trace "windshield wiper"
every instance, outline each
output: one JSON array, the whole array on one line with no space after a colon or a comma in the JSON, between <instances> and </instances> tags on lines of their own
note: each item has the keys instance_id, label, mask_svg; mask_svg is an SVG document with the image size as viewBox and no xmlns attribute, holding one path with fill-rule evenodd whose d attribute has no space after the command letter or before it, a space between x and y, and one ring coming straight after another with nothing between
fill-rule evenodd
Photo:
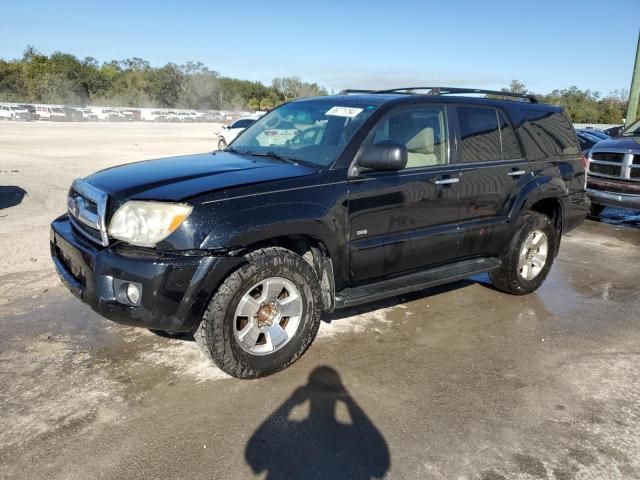
<instances>
[{"instance_id":1,"label":"windshield wiper","mask_svg":"<svg viewBox=\"0 0 640 480\"><path fill-rule=\"evenodd\" d=\"M245 153L253 156L257 156L273 158L282 161L286 163L297 165L299 164L299 160L291 157L281 155L273 151L269 151L265 152L245 152Z\"/></svg>"},{"instance_id":2,"label":"windshield wiper","mask_svg":"<svg viewBox=\"0 0 640 480\"><path fill-rule=\"evenodd\" d=\"M224 152L229 152L239 154L243 154L246 152L241 152L234 148L234 147L229 146L223 149Z\"/></svg>"}]
</instances>

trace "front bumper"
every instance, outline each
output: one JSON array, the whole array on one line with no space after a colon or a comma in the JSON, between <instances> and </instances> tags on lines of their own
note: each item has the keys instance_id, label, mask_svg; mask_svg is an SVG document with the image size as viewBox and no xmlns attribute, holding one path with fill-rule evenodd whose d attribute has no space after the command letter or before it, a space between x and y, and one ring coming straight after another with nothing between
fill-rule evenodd
<instances>
[{"instance_id":1,"label":"front bumper","mask_svg":"<svg viewBox=\"0 0 640 480\"><path fill-rule=\"evenodd\" d=\"M600 205L640 210L640 194L623 193L592 189L587 188L587 192L593 203Z\"/></svg>"},{"instance_id":2,"label":"front bumper","mask_svg":"<svg viewBox=\"0 0 640 480\"><path fill-rule=\"evenodd\" d=\"M116 246L104 247L93 244L74 232L67 215L62 215L51 224L50 243L53 262L62 281L72 293L104 317L121 324L176 332L191 331L199 322L213 293L228 274L243 262L242 258L220 256L168 254L151 250L136 252ZM142 286L141 298L137 305L125 304L116 290L121 282L131 282Z\"/></svg>"}]
</instances>

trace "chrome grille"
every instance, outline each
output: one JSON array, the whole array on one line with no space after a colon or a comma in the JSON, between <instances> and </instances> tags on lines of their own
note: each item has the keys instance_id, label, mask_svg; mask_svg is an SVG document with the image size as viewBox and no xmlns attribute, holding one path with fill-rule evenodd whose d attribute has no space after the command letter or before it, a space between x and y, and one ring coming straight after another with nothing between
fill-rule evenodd
<instances>
[{"instance_id":1,"label":"chrome grille","mask_svg":"<svg viewBox=\"0 0 640 480\"><path fill-rule=\"evenodd\" d=\"M640 181L640 155L634 155L630 150L618 150L614 149L607 151L595 151L595 146L590 155L589 162L589 174L596 177L600 176L604 177L621 179L633 181Z\"/></svg>"},{"instance_id":2,"label":"chrome grille","mask_svg":"<svg viewBox=\"0 0 640 480\"><path fill-rule=\"evenodd\" d=\"M591 163L589 169L590 173L619 177L621 172L621 167L619 166L601 164Z\"/></svg>"},{"instance_id":3,"label":"chrome grille","mask_svg":"<svg viewBox=\"0 0 640 480\"><path fill-rule=\"evenodd\" d=\"M595 161L599 161L615 163L623 163L624 154L620 153L606 152L597 152L592 155L592 159Z\"/></svg>"},{"instance_id":4,"label":"chrome grille","mask_svg":"<svg viewBox=\"0 0 640 480\"><path fill-rule=\"evenodd\" d=\"M92 241L105 246L109 244L106 227L106 210L108 197L107 194L85 181L77 178L73 183L67 198L67 209L72 223L77 231Z\"/></svg>"}]
</instances>

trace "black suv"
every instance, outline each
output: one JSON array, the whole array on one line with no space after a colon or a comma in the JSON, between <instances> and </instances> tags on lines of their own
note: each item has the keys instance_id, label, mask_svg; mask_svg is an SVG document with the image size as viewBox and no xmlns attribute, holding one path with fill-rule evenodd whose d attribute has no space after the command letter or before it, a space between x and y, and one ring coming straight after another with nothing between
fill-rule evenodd
<instances>
[{"instance_id":1,"label":"black suv","mask_svg":"<svg viewBox=\"0 0 640 480\"><path fill-rule=\"evenodd\" d=\"M243 132L225 151L140 162L105 170L74 182L68 194L68 212L51 223L51 251L57 271L70 290L100 314L119 323L168 332L192 332L201 348L229 375L245 378L271 374L293 363L312 342L319 327L321 313L422 289L486 272L497 289L516 295L534 292L547 276L559 247L561 234L583 223L590 204L585 192L585 166L572 125L559 107L538 104L533 97L478 90L431 88L376 92L348 91L340 95L292 101L274 109Z\"/></svg>"}]
</instances>

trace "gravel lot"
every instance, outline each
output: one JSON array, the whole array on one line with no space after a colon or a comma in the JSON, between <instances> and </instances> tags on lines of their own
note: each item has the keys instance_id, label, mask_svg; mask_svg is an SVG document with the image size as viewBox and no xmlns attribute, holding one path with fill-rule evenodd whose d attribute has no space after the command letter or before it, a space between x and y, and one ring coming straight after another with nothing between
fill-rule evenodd
<instances>
[{"instance_id":1,"label":"gravel lot","mask_svg":"<svg viewBox=\"0 0 640 480\"><path fill-rule=\"evenodd\" d=\"M135 160L213 150L216 125L14 123L0 122L0 478L110 479L127 478L410 479L640 479L640 307L638 265L640 261L640 215L607 208L601 221L590 220L565 238L552 273L539 293L515 298L492 290L481 276L449 286L325 316L318 340L297 364L276 376L250 382L228 378L202 357L191 339L167 339L105 321L70 295L56 278L48 255L48 223L63 211L69 182L98 169Z\"/></svg>"}]
</instances>

